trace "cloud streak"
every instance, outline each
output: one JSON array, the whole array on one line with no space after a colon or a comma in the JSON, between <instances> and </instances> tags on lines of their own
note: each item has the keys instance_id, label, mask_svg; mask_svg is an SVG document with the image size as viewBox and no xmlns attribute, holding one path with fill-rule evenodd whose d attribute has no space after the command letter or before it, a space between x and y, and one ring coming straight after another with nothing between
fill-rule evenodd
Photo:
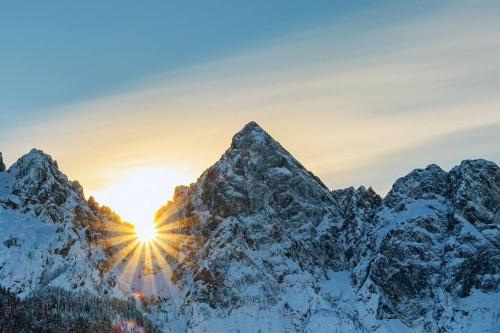
<instances>
[{"instance_id":1,"label":"cloud streak","mask_svg":"<svg viewBox=\"0 0 500 333\"><path fill-rule=\"evenodd\" d=\"M364 13L312 30L274 40L260 48L229 56L220 61L159 75L114 96L60 108L52 120L37 120L25 127L6 130L1 134L7 147L6 156L15 156L37 144L56 156L64 169L90 189L98 189L107 185L103 175L110 170L148 165L168 165L189 170L193 177L215 161L229 144L231 135L250 120L256 120L308 167L333 188L353 184L373 185L384 193L401 171L430 162L429 157L448 156L437 161L449 165L481 152L498 162L498 149L488 143L488 136L481 136L475 144L456 147L453 154L443 155L450 147L443 143L457 134L500 124L500 39L499 6L493 2L451 2L432 11L412 16L385 9ZM370 174L369 169L375 166L378 172ZM416 146L430 149L414 150Z\"/></svg>"}]
</instances>

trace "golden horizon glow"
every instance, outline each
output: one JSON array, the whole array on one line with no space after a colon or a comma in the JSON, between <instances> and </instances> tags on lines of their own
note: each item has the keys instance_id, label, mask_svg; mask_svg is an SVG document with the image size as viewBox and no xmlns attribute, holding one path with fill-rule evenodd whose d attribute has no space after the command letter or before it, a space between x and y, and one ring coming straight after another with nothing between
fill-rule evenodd
<instances>
[{"instance_id":1,"label":"golden horizon glow","mask_svg":"<svg viewBox=\"0 0 500 333\"><path fill-rule=\"evenodd\" d=\"M116 212L121 218L125 222L131 223L135 226L137 235L141 241L152 240L156 233L153 222L155 214L160 207L164 205L172 198L175 187L179 185L186 184L192 181L192 177L182 170L170 167L150 166L143 166L134 168L115 170L109 175L110 183L104 185L97 190L92 190L88 192L99 204L108 206Z\"/></svg>"},{"instance_id":2,"label":"golden horizon glow","mask_svg":"<svg viewBox=\"0 0 500 333\"><path fill-rule=\"evenodd\" d=\"M193 179L189 173L172 167L144 166L134 168L115 170L109 174L110 182L98 190L89 192L99 204L109 206L119 215L124 223L114 226L115 234L104 241L105 245L115 248L114 254L110 261L110 266L118 269L120 279L126 283L134 284L137 278L157 274L167 283L170 279L168 274L171 263L179 258L180 244L190 237L182 233L193 224L190 218L168 223L161 223L169 219L169 215L162 215L155 221L156 212L159 208L172 198L175 186L182 184L187 184ZM157 286L154 278L144 280L140 278L142 284L140 292L147 290L154 290Z\"/></svg>"}]
</instances>

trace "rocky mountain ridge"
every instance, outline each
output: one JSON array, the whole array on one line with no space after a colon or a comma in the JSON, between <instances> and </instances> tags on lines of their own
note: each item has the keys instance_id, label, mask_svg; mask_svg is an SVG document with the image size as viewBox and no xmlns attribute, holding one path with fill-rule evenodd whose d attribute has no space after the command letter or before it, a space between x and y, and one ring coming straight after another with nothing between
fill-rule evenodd
<instances>
[{"instance_id":1,"label":"rocky mountain ridge","mask_svg":"<svg viewBox=\"0 0 500 333\"><path fill-rule=\"evenodd\" d=\"M139 272L168 285L151 293L151 304L142 310L166 332L494 332L500 325L500 169L495 163L482 160L467 160L447 172L435 165L415 170L398 180L383 199L370 188L349 188L331 191L256 123L251 122L234 136L230 147L214 165L205 171L194 184L176 187L173 201L158 210L156 226L170 241L164 243L158 263L149 273ZM127 298L132 286L121 286L116 274L107 264L116 252L109 244L122 225L113 213L84 198L81 186L68 180L49 156L34 149L6 171L0 171L0 226L4 246L0 245L0 273L2 286L22 296L43 286L58 287L77 292L87 290L100 297ZM20 270L18 262L24 262L26 267Z\"/></svg>"},{"instance_id":2,"label":"rocky mountain ridge","mask_svg":"<svg viewBox=\"0 0 500 333\"><path fill-rule=\"evenodd\" d=\"M500 170L495 163L482 160L464 161L448 173L435 165L416 170L397 181L383 200L370 188L350 188L331 192L259 126L253 122L246 125L233 139L231 146L216 164L203 173L195 184L177 189L173 202L160 210L165 225L188 220L190 228L182 231L202 241L184 244L182 251L186 254L173 273L184 294L178 314L185 314L187 329L195 331L213 331L223 322L241 331L328 331L352 329L359 331L427 331L431 332L474 331L481 325L481 330L493 330L499 324L499 314L490 303L499 304L500 254L497 244L500 218ZM241 329L237 322L252 322L251 329ZM482 296L486 300L482 305L474 302ZM342 294L348 294L350 299L342 299Z\"/></svg>"}]
</instances>

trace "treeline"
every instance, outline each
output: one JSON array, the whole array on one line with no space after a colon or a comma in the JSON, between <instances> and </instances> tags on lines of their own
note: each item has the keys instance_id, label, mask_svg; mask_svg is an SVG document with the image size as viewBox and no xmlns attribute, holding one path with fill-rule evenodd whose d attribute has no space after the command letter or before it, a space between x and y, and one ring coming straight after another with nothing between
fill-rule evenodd
<instances>
[{"instance_id":1,"label":"treeline","mask_svg":"<svg viewBox=\"0 0 500 333\"><path fill-rule=\"evenodd\" d=\"M159 332L136 306L136 302L132 299L128 301L95 297L83 292L71 292L58 288L44 288L33 293L23 300L20 299L0 286L0 332L38 332L42 333L57 332L99 332L126 333Z\"/></svg>"}]
</instances>

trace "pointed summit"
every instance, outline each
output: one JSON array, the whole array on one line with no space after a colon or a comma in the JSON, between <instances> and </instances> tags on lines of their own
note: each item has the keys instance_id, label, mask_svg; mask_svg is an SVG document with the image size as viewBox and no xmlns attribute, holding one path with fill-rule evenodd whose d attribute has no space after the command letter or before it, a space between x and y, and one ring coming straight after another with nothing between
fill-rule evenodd
<instances>
[{"instance_id":1,"label":"pointed summit","mask_svg":"<svg viewBox=\"0 0 500 333\"><path fill-rule=\"evenodd\" d=\"M290 223L292 224L300 220L299 215L308 213L311 207L319 205L328 207L318 215L317 223L325 216L337 216L334 208L329 207L333 199L329 190L320 180L309 171L263 129L257 123L252 121L247 124L233 137L231 145L217 162L203 173L196 183L192 185L189 189L181 188L176 192L189 201L194 200L203 203L204 209L209 209L211 216L222 219L230 217L256 215L268 210L274 212L276 219L279 215L283 220L292 221L294 216L298 220ZM178 201L176 205L183 205Z\"/></svg>"},{"instance_id":2,"label":"pointed summit","mask_svg":"<svg viewBox=\"0 0 500 333\"><path fill-rule=\"evenodd\" d=\"M272 142L276 143L269 134L261 127L255 122L251 121L244 126L242 130L241 130L233 136L231 148L242 149L248 149L257 144L268 144Z\"/></svg>"},{"instance_id":3,"label":"pointed summit","mask_svg":"<svg viewBox=\"0 0 500 333\"><path fill-rule=\"evenodd\" d=\"M218 161L204 172L196 182L189 187L178 187L172 207L159 208L163 211L171 211L164 216L172 215L172 211L184 211L189 218L199 219L187 212L194 208L201 211L207 209L211 219L200 218L200 225L213 225L219 220L232 217L250 216L273 212L273 218L285 220L291 231L302 222L300 216L310 214L316 216L311 220L318 224L327 215L329 220L337 217L336 207L332 207L333 198L328 188L322 183L320 179L309 171L263 129L257 123L252 121L247 124L233 137L231 147L227 149ZM192 206L192 202L196 202L203 207ZM315 210L316 206L321 206L320 213ZM161 221L160 224L169 221Z\"/></svg>"},{"instance_id":4,"label":"pointed summit","mask_svg":"<svg viewBox=\"0 0 500 333\"><path fill-rule=\"evenodd\" d=\"M66 175L61 172L58 168L57 162L49 155L38 149L32 149L31 151L20 158L9 168L9 172L13 178L13 182L11 186L10 193L18 198L20 202L34 212L37 217L42 221L48 223L54 223L63 222L65 215L65 210L69 209L73 210L75 205L81 204L85 201L82 188L79 183L70 181Z\"/></svg>"},{"instance_id":5,"label":"pointed summit","mask_svg":"<svg viewBox=\"0 0 500 333\"><path fill-rule=\"evenodd\" d=\"M9 169L17 173L17 172L26 173L33 169L44 169L49 170L49 169L53 172L59 172L57 163L50 155L46 154L41 150L34 148L29 151L29 152L18 159Z\"/></svg>"},{"instance_id":6,"label":"pointed summit","mask_svg":"<svg viewBox=\"0 0 500 333\"><path fill-rule=\"evenodd\" d=\"M246 130L255 130L253 129L260 131L264 131L261 126L256 123L258 122L253 121L249 121L240 132L242 132Z\"/></svg>"}]
</instances>

